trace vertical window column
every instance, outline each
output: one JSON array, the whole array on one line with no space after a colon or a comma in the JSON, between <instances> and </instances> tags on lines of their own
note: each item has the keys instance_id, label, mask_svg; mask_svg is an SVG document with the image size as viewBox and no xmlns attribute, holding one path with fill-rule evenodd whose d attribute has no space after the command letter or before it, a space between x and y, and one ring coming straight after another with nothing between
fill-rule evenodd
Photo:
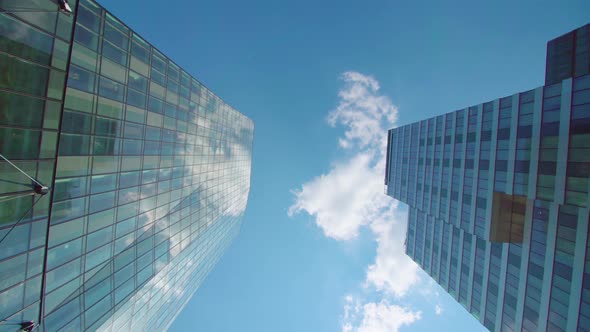
<instances>
[{"instance_id":1,"label":"vertical window column","mask_svg":"<svg viewBox=\"0 0 590 332\"><path fill-rule=\"evenodd\" d=\"M426 142L425 165L425 170L423 191L424 191L422 204L423 210L430 214L431 208L432 177L433 168L435 135L435 118L428 119L428 129Z\"/></svg>"},{"instance_id":2,"label":"vertical window column","mask_svg":"<svg viewBox=\"0 0 590 332\"><path fill-rule=\"evenodd\" d=\"M539 324L539 317L542 288L545 271L545 256L547 245L547 238L549 211L547 202L536 200L533 209L532 222L532 226L529 245L529 253L525 291L524 306L522 324L522 329L529 331L537 331Z\"/></svg>"},{"instance_id":3,"label":"vertical window column","mask_svg":"<svg viewBox=\"0 0 590 332\"><path fill-rule=\"evenodd\" d=\"M468 116L467 133L465 143L466 147L465 156L463 165L464 171L461 200L461 228L466 231L471 233L473 228L472 217L473 216L472 212L475 206L473 196L474 181L478 171L475 170L475 163L478 153L476 153L478 124L479 110L478 106L468 108Z\"/></svg>"},{"instance_id":4,"label":"vertical window column","mask_svg":"<svg viewBox=\"0 0 590 332\"><path fill-rule=\"evenodd\" d=\"M528 194L528 187L530 163L533 115L534 108L535 90L531 90L520 94L519 103L518 122L516 136L516 146L514 167L513 190L513 194L524 196Z\"/></svg>"},{"instance_id":5,"label":"vertical window column","mask_svg":"<svg viewBox=\"0 0 590 332\"><path fill-rule=\"evenodd\" d=\"M453 113L445 114L445 130L442 166L442 171L440 195L439 217L448 222L449 220L448 216L450 200L450 181L452 172L451 163L453 156L453 152L454 132L453 125L455 114Z\"/></svg>"},{"instance_id":6,"label":"vertical window column","mask_svg":"<svg viewBox=\"0 0 590 332\"><path fill-rule=\"evenodd\" d=\"M536 197L550 202L554 200L555 186L555 179L557 163L557 152L559 136L559 128L561 101L561 84L556 84L544 87L540 140L538 169L537 188Z\"/></svg>"},{"instance_id":7,"label":"vertical window column","mask_svg":"<svg viewBox=\"0 0 590 332\"><path fill-rule=\"evenodd\" d=\"M418 158L417 165L417 179L416 188L416 204L415 206L424 211L423 201L424 193L424 183L425 169L426 149L425 145L427 133L427 129L428 121L424 120L419 123L419 140L417 158ZM418 133L415 134L418 136Z\"/></svg>"},{"instance_id":8,"label":"vertical window column","mask_svg":"<svg viewBox=\"0 0 590 332\"><path fill-rule=\"evenodd\" d=\"M418 123L414 123L409 126L410 130L409 150L408 163L408 186L407 201L409 205L415 206L417 198L422 192L422 187L418 188L417 178L419 170L418 169L418 156L420 152L420 148L418 144L418 140L420 132L420 127Z\"/></svg>"},{"instance_id":9,"label":"vertical window column","mask_svg":"<svg viewBox=\"0 0 590 332\"><path fill-rule=\"evenodd\" d=\"M572 278L570 298L567 327L566 330L572 330L584 328L589 325L577 325L576 318L581 316L583 313L587 313L589 308L587 304L589 298L583 299L585 272L585 260L588 259L587 255L587 248L590 216L588 207L583 209L578 209L578 215L576 235L574 254L574 260L572 272Z\"/></svg>"},{"instance_id":10,"label":"vertical window column","mask_svg":"<svg viewBox=\"0 0 590 332\"><path fill-rule=\"evenodd\" d=\"M431 272L432 270L431 276L438 282L440 282L440 260L442 237L443 224L444 222L437 218L433 218L434 222L434 226L432 258L432 265Z\"/></svg>"},{"instance_id":11,"label":"vertical window column","mask_svg":"<svg viewBox=\"0 0 590 332\"><path fill-rule=\"evenodd\" d=\"M467 111L465 110L462 110L455 112L456 117L455 132L454 150L452 164L452 169L451 184L450 188L451 192L451 198L449 216L448 221L457 227L461 226L462 188L464 173L465 145L466 135L466 123L468 116L466 115Z\"/></svg>"},{"instance_id":12,"label":"vertical window column","mask_svg":"<svg viewBox=\"0 0 590 332\"><path fill-rule=\"evenodd\" d=\"M403 140L402 159L401 187L401 194L400 196L402 201L407 201L408 197L408 186L409 188L408 179L408 174L410 150L410 139L411 127L407 126L401 127Z\"/></svg>"},{"instance_id":13,"label":"vertical window column","mask_svg":"<svg viewBox=\"0 0 590 332\"><path fill-rule=\"evenodd\" d=\"M522 250L521 244L510 243L508 246L508 259L506 273L506 278L504 290L504 300L502 308L502 330L513 331L517 330L515 326L516 320L517 302L519 291L519 284Z\"/></svg>"},{"instance_id":14,"label":"vertical window column","mask_svg":"<svg viewBox=\"0 0 590 332\"><path fill-rule=\"evenodd\" d=\"M586 240L585 255L583 275L582 283L581 296L581 301L579 310L578 327L590 326L590 227L588 227L586 234ZM590 218L586 215L586 225L590 222ZM583 223L585 221L579 221Z\"/></svg>"},{"instance_id":15,"label":"vertical window column","mask_svg":"<svg viewBox=\"0 0 590 332\"><path fill-rule=\"evenodd\" d=\"M473 281L473 284L471 292L471 311L479 320L481 316L482 293L483 277L485 270L484 266L486 259L486 241L483 240L477 237L474 237L475 241L475 256L472 281Z\"/></svg>"},{"instance_id":16,"label":"vertical window column","mask_svg":"<svg viewBox=\"0 0 590 332\"><path fill-rule=\"evenodd\" d=\"M438 216L440 209L440 195L442 167L442 154L443 150L444 130L444 117L439 115L436 119L435 138L434 158L433 165L432 189L430 198L431 202L430 214L434 216Z\"/></svg>"},{"instance_id":17,"label":"vertical window column","mask_svg":"<svg viewBox=\"0 0 590 332\"><path fill-rule=\"evenodd\" d=\"M581 207L590 207L590 100L590 74L574 79L573 94L570 122L569 127L569 147L567 165L565 195L565 203L575 205Z\"/></svg>"},{"instance_id":18,"label":"vertical window column","mask_svg":"<svg viewBox=\"0 0 590 332\"><path fill-rule=\"evenodd\" d=\"M491 127L490 150L488 178L488 182L486 208L485 220L483 236L484 239L489 239L491 234L492 206L492 201L495 189L495 180L498 139L498 132L500 109L500 100L494 100L492 105L491 122L492 120Z\"/></svg>"},{"instance_id":19,"label":"vertical window column","mask_svg":"<svg viewBox=\"0 0 590 332\"><path fill-rule=\"evenodd\" d=\"M513 109L512 110L513 97L505 97L500 100L499 121L498 119L497 141L495 167L495 173L494 190L495 192L508 193L507 188L506 183L508 176L508 163L510 147L510 143Z\"/></svg>"},{"instance_id":20,"label":"vertical window column","mask_svg":"<svg viewBox=\"0 0 590 332\"><path fill-rule=\"evenodd\" d=\"M500 276L502 261L501 261L503 254L503 245L500 243L491 243L490 262L487 289L486 303L485 307L484 326L490 330L495 330L498 307L498 300Z\"/></svg>"},{"instance_id":21,"label":"vertical window column","mask_svg":"<svg viewBox=\"0 0 590 332\"><path fill-rule=\"evenodd\" d=\"M557 153L556 170L555 195L555 201L559 204L564 204L565 199L566 181L566 172L568 169L568 148L570 136L570 123L572 103L572 95L573 81L571 78L562 81L561 88L561 97L562 95L560 106L561 109L559 123L559 137ZM585 174L590 175L590 171L587 170Z\"/></svg>"},{"instance_id":22,"label":"vertical window column","mask_svg":"<svg viewBox=\"0 0 590 332\"><path fill-rule=\"evenodd\" d=\"M549 304L548 324L547 326L549 330L565 330L567 326L572 281L574 276L573 273L573 267L578 216L577 208L560 205L557 221L557 233L553 266L553 273L551 285L551 292Z\"/></svg>"},{"instance_id":23,"label":"vertical window column","mask_svg":"<svg viewBox=\"0 0 590 332\"><path fill-rule=\"evenodd\" d=\"M492 164L490 161L491 155L492 130L494 111L494 102L483 103L482 111L480 133L478 139L478 151L477 184L475 194L475 212L474 233L481 238L485 238L488 204L488 200L491 204L491 196L489 196L490 188L493 188L493 183L489 179L494 177L490 175L490 168Z\"/></svg>"}]
</instances>

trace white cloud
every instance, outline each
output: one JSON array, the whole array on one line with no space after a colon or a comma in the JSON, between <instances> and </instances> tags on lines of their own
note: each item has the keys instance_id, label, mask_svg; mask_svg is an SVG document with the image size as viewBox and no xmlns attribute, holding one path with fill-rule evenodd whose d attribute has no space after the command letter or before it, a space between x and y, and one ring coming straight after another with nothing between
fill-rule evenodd
<instances>
[{"instance_id":1,"label":"white cloud","mask_svg":"<svg viewBox=\"0 0 590 332\"><path fill-rule=\"evenodd\" d=\"M340 102L337 108L328 115L328 122L332 127L339 123L348 127L344 137L339 140L341 146L346 148L351 147L353 143L358 142L361 148L375 149L376 148L384 148L386 143L386 130L393 125L397 119L398 110L388 97L378 94L380 88L379 84L372 76L368 76L355 72L346 72L341 76L346 85L345 88L339 91Z\"/></svg>"},{"instance_id":2,"label":"white cloud","mask_svg":"<svg viewBox=\"0 0 590 332\"><path fill-rule=\"evenodd\" d=\"M398 305L391 304L384 299L379 302L370 302L365 304L361 307L356 307L354 315L350 315L343 320L342 332L394 332L398 331L400 327L411 324L421 318L421 311L413 311Z\"/></svg>"},{"instance_id":3,"label":"white cloud","mask_svg":"<svg viewBox=\"0 0 590 332\"><path fill-rule=\"evenodd\" d=\"M410 258L406 256L403 244L405 239L406 225L407 217L396 211L397 203L396 201L389 210L374 220L370 225L371 229L376 236L376 240L378 244L375 262L368 267L366 283L373 286L378 290L400 297L404 296L411 287L419 281L417 265Z\"/></svg>"},{"instance_id":4,"label":"white cloud","mask_svg":"<svg viewBox=\"0 0 590 332\"><path fill-rule=\"evenodd\" d=\"M372 167L373 157L370 152L362 152L343 162L336 163L332 169L326 174L319 176L304 184L300 191L295 191L296 203L290 207L289 212L290 216L299 211L304 211L316 217L315 222L324 232L326 236L339 240L348 240L356 237L360 227L371 222L370 215L376 207L373 201L378 196L382 196L383 186L380 173Z\"/></svg>"},{"instance_id":5,"label":"white cloud","mask_svg":"<svg viewBox=\"0 0 590 332\"><path fill-rule=\"evenodd\" d=\"M441 315L443 313L443 309L442 306L441 306L437 304L436 306L435 304L435 311L436 315Z\"/></svg>"},{"instance_id":6,"label":"white cloud","mask_svg":"<svg viewBox=\"0 0 590 332\"><path fill-rule=\"evenodd\" d=\"M421 312L413 312L397 305L391 305L386 301L382 301L379 303L369 303L365 304L363 309L364 313L364 317L357 331L358 332L393 332L398 331L401 326L405 325L409 325L421 318Z\"/></svg>"},{"instance_id":7,"label":"white cloud","mask_svg":"<svg viewBox=\"0 0 590 332\"><path fill-rule=\"evenodd\" d=\"M376 289L386 298L393 296L399 298L405 295L411 287L418 282L418 266L406 256L403 244L406 230L406 217L398 211L398 203L384 194L383 180L384 176L387 135L387 129L395 126L398 110L388 97L379 93L379 83L375 78L355 72L348 72L341 75L345 85L339 92L339 105L328 115L327 120L331 126L342 125L346 128L344 136L339 139L339 145L351 152L347 159L334 162L329 172L316 177L293 192L295 196L295 202L289 209L290 216L300 212L305 212L314 217L317 225L323 232L325 236L338 240L349 240L357 237L361 227L366 226L372 233L377 244L377 250L374 263L367 267L365 286ZM385 301L354 305L347 296L342 328L342 332L391 331L420 319L420 313L415 313L396 305L391 305ZM364 318L356 331L352 324L360 314Z\"/></svg>"}]
</instances>

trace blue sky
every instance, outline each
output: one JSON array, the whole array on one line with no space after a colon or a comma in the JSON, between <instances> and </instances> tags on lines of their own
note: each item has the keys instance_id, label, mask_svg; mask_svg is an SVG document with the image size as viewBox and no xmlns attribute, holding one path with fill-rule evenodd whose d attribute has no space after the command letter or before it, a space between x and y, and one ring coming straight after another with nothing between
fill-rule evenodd
<instances>
[{"instance_id":1,"label":"blue sky","mask_svg":"<svg viewBox=\"0 0 590 332\"><path fill-rule=\"evenodd\" d=\"M271 1L187 0L168 2L140 0L102 0L102 4L239 111L253 119L255 126L252 183L249 202L240 235L169 330L191 331L350 331L361 332L442 330L481 331L479 323L403 255L403 239L405 235L405 206L383 196L382 175L383 135L387 129L543 85L546 41L590 21L590 1L566 1Z\"/></svg>"}]
</instances>

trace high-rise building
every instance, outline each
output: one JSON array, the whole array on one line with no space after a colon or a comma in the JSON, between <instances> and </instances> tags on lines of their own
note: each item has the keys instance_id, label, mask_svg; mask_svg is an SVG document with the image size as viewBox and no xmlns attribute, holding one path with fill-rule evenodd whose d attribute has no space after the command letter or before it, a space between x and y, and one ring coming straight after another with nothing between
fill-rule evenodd
<instances>
[{"instance_id":1,"label":"high-rise building","mask_svg":"<svg viewBox=\"0 0 590 332\"><path fill-rule=\"evenodd\" d=\"M0 331L34 330L39 331L161 331L167 329L238 232L249 194L254 122L235 110L118 19L92 0L69 0L70 14L61 1L45 0L18 1L0 0L0 155L0 267Z\"/></svg>"},{"instance_id":2,"label":"high-rise building","mask_svg":"<svg viewBox=\"0 0 590 332\"><path fill-rule=\"evenodd\" d=\"M585 331L590 329L590 249L589 234L590 180L590 24L549 42L547 54L547 82L544 86L390 130L388 134L387 163L385 179L387 194L410 205L405 251L412 259L489 330L506 331Z\"/></svg>"}]
</instances>

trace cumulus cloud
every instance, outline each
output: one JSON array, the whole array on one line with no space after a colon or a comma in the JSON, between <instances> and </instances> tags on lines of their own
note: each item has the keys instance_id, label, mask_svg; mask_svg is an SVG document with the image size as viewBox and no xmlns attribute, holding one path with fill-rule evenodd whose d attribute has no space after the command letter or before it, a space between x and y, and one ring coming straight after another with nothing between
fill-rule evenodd
<instances>
[{"instance_id":1,"label":"cumulus cloud","mask_svg":"<svg viewBox=\"0 0 590 332\"><path fill-rule=\"evenodd\" d=\"M397 202L392 202L389 208L371 223L370 227L375 236L378 244L375 262L368 267L366 279L366 284L374 286L378 290L400 297L404 296L413 285L419 281L417 265L410 259L405 254L403 243L405 239L405 225L407 217L396 211L398 204Z\"/></svg>"},{"instance_id":2,"label":"cumulus cloud","mask_svg":"<svg viewBox=\"0 0 590 332\"><path fill-rule=\"evenodd\" d=\"M398 305L392 304L385 300L378 302L369 302L359 307L357 299L356 301L357 305L353 306L355 299L347 299L345 307L348 306L349 312L345 316L342 328L342 332L395 332L405 325L409 325L421 318L421 311L413 311Z\"/></svg>"},{"instance_id":3,"label":"cumulus cloud","mask_svg":"<svg viewBox=\"0 0 590 332\"><path fill-rule=\"evenodd\" d=\"M334 161L329 171L312 179L293 192L296 200L289 209L289 215L304 212L314 217L315 223L327 237L342 241L354 239L362 227L368 227L378 245L374 263L368 266L364 286L382 292L384 297L403 297L418 280L418 266L406 256L403 245L406 227L406 216L399 212L398 203L383 193L383 182L385 167L387 129L395 126L398 114L398 109L387 96L380 94L380 84L375 78L356 72L345 72L341 78L345 86L338 92L339 104L327 117L328 124L332 126L345 126L344 136L339 138L339 146L351 152L346 159ZM396 305L391 305L386 301L354 304L347 299L342 328L344 332L359 331L393 331L405 324L409 324L420 318L420 313L414 313ZM352 323L357 319L362 323L356 327ZM386 316L395 317L393 321Z\"/></svg>"},{"instance_id":4,"label":"cumulus cloud","mask_svg":"<svg viewBox=\"0 0 590 332\"><path fill-rule=\"evenodd\" d=\"M304 211L316 217L315 222L323 231L326 236L339 240L348 240L356 237L360 227L371 222L370 216L379 205L371 201L378 195L382 195L383 186L380 173L372 165L374 157L371 152L362 152L343 162L335 163L334 167L326 174L321 175L302 185L301 190L295 191L296 203L290 207L288 214L292 215L297 212Z\"/></svg>"},{"instance_id":5,"label":"cumulus cloud","mask_svg":"<svg viewBox=\"0 0 590 332\"><path fill-rule=\"evenodd\" d=\"M437 304L435 307L435 311L436 315L441 315L443 313L443 309L442 306L441 306Z\"/></svg>"},{"instance_id":6,"label":"cumulus cloud","mask_svg":"<svg viewBox=\"0 0 590 332\"><path fill-rule=\"evenodd\" d=\"M342 75L342 78L345 83L345 88L341 89L338 94L340 102L337 108L328 115L328 123L332 126L339 124L344 125L348 127L344 138L340 138L339 142L342 147L349 148L355 143L359 144L361 148L367 148L370 150L377 148L383 148L386 143L385 136L387 128L383 125L393 125L397 119L398 110L388 97L379 94L380 85L372 76L366 76L357 72L347 72Z\"/></svg>"},{"instance_id":7,"label":"cumulus cloud","mask_svg":"<svg viewBox=\"0 0 590 332\"><path fill-rule=\"evenodd\" d=\"M421 317L421 312L413 312L397 305L391 305L386 301L382 301L379 303L368 303L363 306L364 317L357 331L358 332L397 332L401 326L410 324L420 319Z\"/></svg>"}]
</instances>

